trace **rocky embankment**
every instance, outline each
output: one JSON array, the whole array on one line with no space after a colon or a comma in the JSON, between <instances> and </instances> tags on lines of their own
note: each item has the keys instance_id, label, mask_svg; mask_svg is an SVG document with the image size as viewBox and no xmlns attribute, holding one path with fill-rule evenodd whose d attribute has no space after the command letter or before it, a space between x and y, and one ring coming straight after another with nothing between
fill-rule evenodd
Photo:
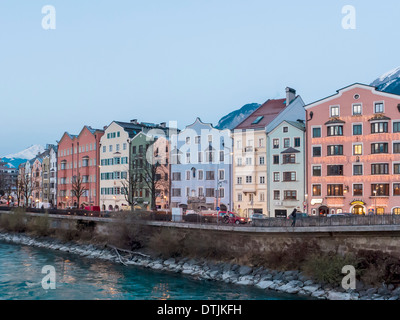
<instances>
[{"instance_id":1,"label":"rocky embankment","mask_svg":"<svg viewBox=\"0 0 400 320\"><path fill-rule=\"evenodd\" d=\"M133 253L128 253L112 247L101 247L89 244L64 243L57 239L43 238L35 238L20 234L0 233L0 240L12 243L44 248L76 254L88 258L102 259L117 263L121 263L127 266L132 265L156 270L180 273L199 279L207 280L222 281L239 285L251 285L266 290L274 290L278 292L307 296L318 299L341 300L400 300L400 287L396 288L392 285L384 285L380 288L364 287L361 283L357 283L357 289L346 291L342 289L316 283L298 271L289 271L281 272L260 267L256 268L227 263L219 263L203 260L184 258L177 259L173 258L167 259L154 258L139 252Z\"/></svg>"}]
</instances>

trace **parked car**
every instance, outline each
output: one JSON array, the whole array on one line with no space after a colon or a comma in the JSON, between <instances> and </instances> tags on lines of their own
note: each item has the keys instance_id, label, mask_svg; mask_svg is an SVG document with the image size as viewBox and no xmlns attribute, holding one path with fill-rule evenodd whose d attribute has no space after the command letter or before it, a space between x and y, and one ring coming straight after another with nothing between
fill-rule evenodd
<instances>
[{"instance_id":1,"label":"parked car","mask_svg":"<svg viewBox=\"0 0 400 320\"><path fill-rule=\"evenodd\" d=\"M250 216L248 220L249 224L250 223L255 219L264 219L269 218L264 214L259 213L255 213L251 215Z\"/></svg>"},{"instance_id":2,"label":"parked car","mask_svg":"<svg viewBox=\"0 0 400 320\"><path fill-rule=\"evenodd\" d=\"M239 225L240 224L244 224L248 222L248 219L240 216L237 214L232 212L220 211L218 214L218 220L222 221L225 223L230 223Z\"/></svg>"}]
</instances>

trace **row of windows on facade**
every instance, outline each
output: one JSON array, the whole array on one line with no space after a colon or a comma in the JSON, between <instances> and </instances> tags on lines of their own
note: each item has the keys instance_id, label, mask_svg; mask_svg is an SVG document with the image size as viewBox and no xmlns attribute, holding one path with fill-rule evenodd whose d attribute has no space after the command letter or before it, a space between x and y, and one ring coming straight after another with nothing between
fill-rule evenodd
<instances>
[{"instance_id":1,"label":"row of windows on facade","mask_svg":"<svg viewBox=\"0 0 400 320\"><path fill-rule=\"evenodd\" d=\"M363 107L362 103L355 103L353 104L352 105L352 115L356 116L361 115L363 114L362 105ZM373 113L377 114L384 113L384 103L382 102L375 102L373 105ZM330 117L339 117L340 115L340 108L339 104L334 106L330 106L329 113Z\"/></svg>"},{"instance_id":2,"label":"row of windows on facade","mask_svg":"<svg viewBox=\"0 0 400 320\"><path fill-rule=\"evenodd\" d=\"M371 190L370 196L390 196L390 184L384 184L371 184ZM344 193L347 192L348 187L341 184L327 184L327 191L326 196L344 196ZM364 196L364 184L353 184L353 189L352 196ZM312 184L312 192L313 196L322 196L322 186L319 184ZM393 183L393 196L400 196L400 183Z\"/></svg>"},{"instance_id":3,"label":"row of windows on facade","mask_svg":"<svg viewBox=\"0 0 400 320\"><path fill-rule=\"evenodd\" d=\"M91 144L87 144L84 146L79 146L79 148L76 147L72 148L63 149L58 151L58 157L62 157L71 155L76 154L79 149L79 153L87 152L96 150L96 143L89 143ZM74 150L74 154L73 152Z\"/></svg>"},{"instance_id":4,"label":"row of windows on facade","mask_svg":"<svg viewBox=\"0 0 400 320\"><path fill-rule=\"evenodd\" d=\"M58 193L58 197L67 197L72 196L70 197L75 197L75 191L73 190L60 190ZM92 190L83 190L81 197L96 197L96 190L94 189L90 189Z\"/></svg>"},{"instance_id":5,"label":"row of windows on facade","mask_svg":"<svg viewBox=\"0 0 400 320\"><path fill-rule=\"evenodd\" d=\"M216 155L216 151L206 150L208 151L198 151L197 154L197 162L200 163L204 162L207 163L213 163L217 160ZM182 163L181 154L176 153L172 155L173 163L174 164L180 164ZM187 152L186 155L186 164L189 164L193 162L192 156L193 152ZM221 162L225 161L225 152L223 151L219 151L219 162Z\"/></svg>"},{"instance_id":6,"label":"row of windows on facade","mask_svg":"<svg viewBox=\"0 0 400 320\"><path fill-rule=\"evenodd\" d=\"M283 190L283 199L281 199L281 190L273 190L273 200L278 200L276 201L284 200L288 200L292 201L296 200L297 202L297 191L295 190ZM250 202L254 202L255 200L255 196L257 196L253 193L248 193L247 196L247 200L246 197L243 193L237 193L237 201L240 202L246 201ZM258 201L261 202L265 201L265 193L263 192L258 192Z\"/></svg>"},{"instance_id":7,"label":"row of windows on facade","mask_svg":"<svg viewBox=\"0 0 400 320\"><path fill-rule=\"evenodd\" d=\"M297 148L300 147L301 147L301 140L299 137L295 137L294 139L293 137L293 147ZM284 148L288 148L292 146L290 142L291 139L289 138L283 138L283 146ZM273 149L279 149L280 145L280 139L275 138L274 140L273 138Z\"/></svg>"},{"instance_id":8,"label":"row of windows on facade","mask_svg":"<svg viewBox=\"0 0 400 320\"><path fill-rule=\"evenodd\" d=\"M58 179L58 182L60 185L71 184L75 183L76 181L75 177L63 177ZM84 183L89 183L96 182L96 175L84 175L82 176L81 177L81 182Z\"/></svg>"},{"instance_id":9,"label":"row of windows on facade","mask_svg":"<svg viewBox=\"0 0 400 320\"><path fill-rule=\"evenodd\" d=\"M121 151L120 144L116 144L114 150L114 145L108 145L108 151L111 152L117 152ZM122 146L122 150L127 150L127 143L123 143ZM103 146L102 148L102 152L105 153L107 152L107 146Z\"/></svg>"},{"instance_id":10,"label":"row of windows on facade","mask_svg":"<svg viewBox=\"0 0 400 320\"><path fill-rule=\"evenodd\" d=\"M202 170L197 170L193 167L191 171L186 171L186 180L194 180L192 179L200 180L204 180L204 171ZM205 180L215 180L215 171L206 171L205 174ZM182 181L181 172L173 172L172 175L172 180L175 181ZM224 180L225 178L225 171L224 169L220 169L219 171L218 169L218 179L220 180Z\"/></svg>"},{"instance_id":11,"label":"row of windows on facade","mask_svg":"<svg viewBox=\"0 0 400 320\"><path fill-rule=\"evenodd\" d=\"M371 164L371 168L370 175L389 175L390 173L389 167L390 169L389 163L379 163L375 164ZM327 165L327 176L344 176L344 165ZM364 168L364 164L353 164L352 175L365 175ZM312 165L312 176L322 176L322 169L321 165ZM393 163L393 174L400 174L400 163Z\"/></svg>"},{"instance_id":12,"label":"row of windows on facade","mask_svg":"<svg viewBox=\"0 0 400 320\"><path fill-rule=\"evenodd\" d=\"M371 143L370 148L372 154L390 153L389 147L389 143L385 142L379 142L375 143ZM327 155L330 156L340 155L344 155L344 145L327 145ZM352 143L352 155L364 155L363 147L363 143ZM322 146L312 146L312 157L322 157ZM392 142L392 154L400 154L400 142Z\"/></svg>"},{"instance_id":13,"label":"row of windows on facade","mask_svg":"<svg viewBox=\"0 0 400 320\"><path fill-rule=\"evenodd\" d=\"M65 160L61 161L60 165L59 166L59 170L65 170L70 169L77 168L77 163L79 168L83 167L96 166L96 161L95 157L94 159L84 158L86 159L82 159L82 161L76 162L68 162Z\"/></svg>"},{"instance_id":14,"label":"row of windows on facade","mask_svg":"<svg viewBox=\"0 0 400 320\"><path fill-rule=\"evenodd\" d=\"M197 194L196 191L188 187L184 190L186 190L185 196L188 197L211 197L216 198L214 197L223 198L225 197L225 189L223 188L219 188L218 190L213 188L205 188L201 187L197 188ZM175 197L181 197L181 189L179 188L172 188L172 196Z\"/></svg>"},{"instance_id":15,"label":"row of windows on facade","mask_svg":"<svg viewBox=\"0 0 400 320\"><path fill-rule=\"evenodd\" d=\"M112 158L106 159L101 159L101 166L119 165L120 164L128 164L128 157L116 157Z\"/></svg>"},{"instance_id":16,"label":"row of windows on facade","mask_svg":"<svg viewBox=\"0 0 400 320\"><path fill-rule=\"evenodd\" d=\"M389 125L387 121L381 121L379 122L374 122L370 124L370 129L371 129L369 133L373 134L378 133L389 133ZM327 136L343 136L344 134L343 125L329 125L327 128ZM363 124L352 124L352 136L367 134L367 132L363 132ZM312 138L320 138L322 135L322 127L312 127ZM393 133L397 133L400 132L400 122L393 122Z\"/></svg>"},{"instance_id":17,"label":"row of windows on facade","mask_svg":"<svg viewBox=\"0 0 400 320\"><path fill-rule=\"evenodd\" d=\"M110 187L108 188L101 188L100 191L101 195L122 195L127 196L128 192L126 188L124 187ZM143 197L149 198L150 196L150 190L146 188L147 189L135 189L133 197L137 198L145 196ZM166 195L169 193L165 191L164 190L163 194ZM161 193L158 193L157 196L161 196Z\"/></svg>"}]
</instances>

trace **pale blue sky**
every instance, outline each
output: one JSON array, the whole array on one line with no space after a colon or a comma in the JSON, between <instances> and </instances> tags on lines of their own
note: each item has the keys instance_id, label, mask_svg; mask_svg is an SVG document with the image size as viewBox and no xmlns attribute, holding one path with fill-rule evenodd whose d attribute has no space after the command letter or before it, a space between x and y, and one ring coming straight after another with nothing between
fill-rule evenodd
<instances>
[{"instance_id":1,"label":"pale blue sky","mask_svg":"<svg viewBox=\"0 0 400 320\"><path fill-rule=\"evenodd\" d=\"M221 117L247 103L262 103L269 98L283 97L286 85L295 88L306 103L331 95L338 89L355 82L369 83L383 73L400 65L400 43L397 38L400 27L400 0L346 0L313 1L219 0L77 1L0 0L0 98L1 114L0 137L0 155L17 152L33 144L55 143L65 131L77 134L84 124L100 128L114 120L127 121L134 118L147 122L165 122L176 120L180 129L192 123L198 115L203 121L215 124ZM356 8L357 30L344 30L341 23L344 16L341 12L343 5L352 5ZM56 30L43 30L41 24L44 15L40 12L44 5L53 5L56 10Z\"/></svg>"}]
</instances>

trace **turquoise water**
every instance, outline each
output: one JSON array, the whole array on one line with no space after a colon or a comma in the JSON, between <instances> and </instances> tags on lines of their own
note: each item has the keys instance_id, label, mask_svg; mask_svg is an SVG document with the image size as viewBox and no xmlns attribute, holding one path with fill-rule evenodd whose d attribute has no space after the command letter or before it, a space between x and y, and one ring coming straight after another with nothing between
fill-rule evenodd
<instances>
[{"instance_id":1,"label":"turquoise water","mask_svg":"<svg viewBox=\"0 0 400 320\"><path fill-rule=\"evenodd\" d=\"M251 287L228 284L205 280L196 280L184 275L158 271L130 266L125 266L106 261L96 260L62 252L39 248L0 242L0 299L25 300L93 300L97 299L106 300L196 300L276 300L301 299L297 296L267 291ZM55 267L56 279L56 288L44 290L42 286L42 279L47 275L42 273L42 268L45 264Z\"/></svg>"}]
</instances>

